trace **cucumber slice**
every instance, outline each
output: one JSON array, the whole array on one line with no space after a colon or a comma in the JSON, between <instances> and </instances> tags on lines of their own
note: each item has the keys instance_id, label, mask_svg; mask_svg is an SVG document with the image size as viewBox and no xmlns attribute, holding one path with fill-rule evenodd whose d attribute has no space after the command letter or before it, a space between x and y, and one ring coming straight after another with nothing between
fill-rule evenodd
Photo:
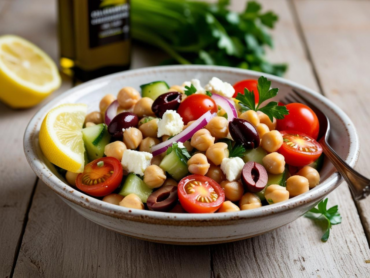
<instances>
[{"instance_id":1,"label":"cucumber slice","mask_svg":"<svg viewBox=\"0 0 370 278\"><path fill-rule=\"evenodd\" d=\"M314 168L318 171L320 171L323 165L324 159L324 154L321 154L319 158L315 161L309 165L307 166L310 166Z\"/></svg>"},{"instance_id":2,"label":"cucumber slice","mask_svg":"<svg viewBox=\"0 0 370 278\"><path fill-rule=\"evenodd\" d=\"M152 98L150 99L155 100L158 96L163 94L167 92L170 87L169 86L165 81L155 81L150 83L141 85L140 87L142 91L142 96Z\"/></svg>"},{"instance_id":3,"label":"cucumber slice","mask_svg":"<svg viewBox=\"0 0 370 278\"><path fill-rule=\"evenodd\" d=\"M261 147L259 147L254 149L248 150L247 149L246 153L243 158L244 162L246 162L253 161L258 163L262 165L263 165L262 160L267 154L267 152Z\"/></svg>"},{"instance_id":4,"label":"cucumber slice","mask_svg":"<svg viewBox=\"0 0 370 278\"><path fill-rule=\"evenodd\" d=\"M286 168L285 171L281 174L275 174L277 175L272 174L268 174L268 181L266 187L261 191L257 193L256 193L261 200L262 201L266 200L265 199L264 192L265 194L265 189L269 186L273 184L277 184L281 186L286 186L286 181L288 173L288 171Z\"/></svg>"},{"instance_id":5,"label":"cucumber slice","mask_svg":"<svg viewBox=\"0 0 370 278\"><path fill-rule=\"evenodd\" d=\"M104 149L106 145L110 142L110 134L108 133L107 126L104 124L99 124L97 125L86 128L85 127L82 131L83 139L85 146L88 158L91 161L100 158L104 156Z\"/></svg>"},{"instance_id":6,"label":"cucumber slice","mask_svg":"<svg viewBox=\"0 0 370 278\"><path fill-rule=\"evenodd\" d=\"M148 198L152 192L152 189L147 186L141 178L132 173L130 173L127 177L119 193L121 195L125 197L126 196L130 194L136 194L140 198L143 203L146 203Z\"/></svg>"},{"instance_id":7,"label":"cucumber slice","mask_svg":"<svg viewBox=\"0 0 370 278\"><path fill-rule=\"evenodd\" d=\"M187 164L182 161L175 151L172 151L170 154L166 155L160 164L160 167L168 173L176 180L178 181L184 177L188 174L188 168Z\"/></svg>"}]
</instances>

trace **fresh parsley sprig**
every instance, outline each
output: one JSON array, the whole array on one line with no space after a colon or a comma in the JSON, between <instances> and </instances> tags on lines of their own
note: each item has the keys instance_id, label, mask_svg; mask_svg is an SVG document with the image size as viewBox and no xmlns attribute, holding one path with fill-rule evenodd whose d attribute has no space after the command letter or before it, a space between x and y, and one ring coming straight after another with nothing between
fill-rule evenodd
<instances>
[{"instance_id":1,"label":"fresh parsley sprig","mask_svg":"<svg viewBox=\"0 0 370 278\"><path fill-rule=\"evenodd\" d=\"M174 151L181 161L185 164L187 164L187 162L191 157L186 148L182 148L178 146L178 143L173 143L172 146L167 149L166 154L167 155Z\"/></svg>"},{"instance_id":2,"label":"fresh parsley sprig","mask_svg":"<svg viewBox=\"0 0 370 278\"><path fill-rule=\"evenodd\" d=\"M196 93L197 91L197 90L193 84L191 84L190 88L189 86L185 86L185 88L184 93L188 96L189 96Z\"/></svg>"},{"instance_id":3,"label":"fresh parsley sprig","mask_svg":"<svg viewBox=\"0 0 370 278\"><path fill-rule=\"evenodd\" d=\"M278 92L277 88L270 89L271 83L268 79L262 76L258 80L258 85L259 101L256 106L254 93L249 91L246 87L244 90L244 95L239 93L236 98L236 99L240 101L239 104L241 107L241 111L244 112L249 110L260 111L266 114L272 122L274 117L277 119L283 119L285 115L289 115L289 112L285 106L279 106L277 102L272 101L263 107L260 107L263 102L276 96Z\"/></svg>"},{"instance_id":4,"label":"fresh parsley sprig","mask_svg":"<svg viewBox=\"0 0 370 278\"><path fill-rule=\"evenodd\" d=\"M318 225L323 226L323 227L325 231L321 239L325 243L328 239L330 234L330 230L332 226L332 225L336 225L341 223L342 222L342 218L338 210L338 205L332 207L328 209L327 210L327 206L328 198L327 198L319 203L317 208L312 208L310 211L305 214L305 218L306 217L315 221Z\"/></svg>"},{"instance_id":5,"label":"fresh parsley sprig","mask_svg":"<svg viewBox=\"0 0 370 278\"><path fill-rule=\"evenodd\" d=\"M246 153L246 149L241 145L233 142L232 140L228 139L222 139L224 140L220 140L220 142L223 142L227 144L228 145L229 155L230 159L232 157L238 157L242 158L245 154Z\"/></svg>"}]
</instances>

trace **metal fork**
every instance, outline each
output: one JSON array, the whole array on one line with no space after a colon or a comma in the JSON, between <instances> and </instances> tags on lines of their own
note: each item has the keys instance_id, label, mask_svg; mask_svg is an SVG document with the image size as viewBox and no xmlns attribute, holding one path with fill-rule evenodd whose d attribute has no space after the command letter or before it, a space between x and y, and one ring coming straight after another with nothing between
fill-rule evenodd
<instances>
[{"instance_id":1,"label":"metal fork","mask_svg":"<svg viewBox=\"0 0 370 278\"><path fill-rule=\"evenodd\" d=\"M309 106L316 114L319 120L320 128L318 137L324 153L334 166L347 182L350 189L355 200L359 200L364 199L370 194L370 180L359 173L355 170L342 159L332 148L329 144L328 140L330 132L330 122L326 115L317 108L313 103L308 100L295 90L292 91L296 94L295 95L291 94L284 98L285 103L301 102Z\"/></svg>"}]
</instances>

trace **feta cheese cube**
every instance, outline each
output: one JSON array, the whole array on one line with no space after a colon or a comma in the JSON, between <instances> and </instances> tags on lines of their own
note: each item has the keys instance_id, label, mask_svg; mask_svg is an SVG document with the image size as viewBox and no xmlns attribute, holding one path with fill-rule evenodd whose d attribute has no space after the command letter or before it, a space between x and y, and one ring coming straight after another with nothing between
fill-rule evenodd
<instances>
[{"instance_id":1,"label":"feta cheese cube","mask_svg":"<svg viewBox=\"0 0 370 278\"><path fill-rule=\"evenodd\" d=\"M192 79L191 81L187 81L182 85L185 91L185 86L191 87L189 86L193 85L197 90L196 94L205 94L205 90L201 85L200 80L196 79Z\"/></svg>"},{"instance_id":2,"label":"feta cheese cube","mask_svg":"<svg viewBox=\"0 0 370 278\"><path fill-rule=\"evenodd\" d=\"M205 87L205 90L214 93L227 97L231 98L234 95L235 91L235 90L232 85L226 82L224 82L218 78L217 77L213 77Z\"/></svg>"},{"instance_id":3,"label":"feta cheese cube","mask_svg":"<svg viewBox=\"0 0 370 278\"><path fill-rule=\"evenodd\" d=\"M130 173L134 173L143 177L145 169L149 166L153 157L152 153L138 151L134 150L128 150L124 151L121 163L124 169L125 170Z\"/></svg>"},{"instance_id":4,"label":"feta cheese cube","mask_svg":"<svg viewBox=\"0 0 370 278\"><path fill-rule=\"evenodd\" d=\"M168 110L163 114L162 119L159 120L158 124L158 128L157 137L160 137L164 135L173 136L179 133L183 130L184 125L183 121L181 117L176 111L172 110Z\"/></svg>"},{"instance_id":5,"label":"feta cheese cube","mask_svg":"<svg viewBox=\"0 0 370 278\"><path fill-rule=\"evenodd\" d=\"M243 168L245 164L243 160L241 158L237 157L232 157L234 158L224 158L222 161L221 165L221 169L224 173L225 174L228 181L233 181L237 180L241 177L241 173Z\"/></svg>"}]
</instances>

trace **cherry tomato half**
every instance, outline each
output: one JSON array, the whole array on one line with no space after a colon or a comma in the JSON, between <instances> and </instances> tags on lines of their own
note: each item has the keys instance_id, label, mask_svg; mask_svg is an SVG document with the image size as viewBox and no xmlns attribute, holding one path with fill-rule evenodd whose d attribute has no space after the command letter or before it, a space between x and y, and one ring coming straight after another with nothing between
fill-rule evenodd
<instances>
[{"instance_id":1,"label":"cherry tomato half","mask_svg":"<svg viewBox=\"0 0 370 278\"><path fill-rule=\"evenodd\" d=\"M194 213L212 213L218 210L220 206L221 206L225 199L225 194L223 190L219 184L213 180L205 176L199 175L191 175L184 178L179 182L178 187L178 194L179 200L182 206L187 212Z\"/></svg>"},{"instance_id":2,"label":"cherry tomato half","mask_svg":"<svg viewBox=\"0 0 370 278\"><path fill-rule=\"evenodd\" d=\"M85 193L95 197L102 197L107 195L113 192L120 184L122 180L123 176L123 169L121 165L120 161L115 158L111 157L104 157L93 161L86 165L83 173L79 174L76 179L76 185L79 189Z\"/></svg>"},{"instance_id":3,"label":"cherry tomato half","mask_svg":"<svg viewBox=\"0 0 370 278\"><path fill-rule=\"evenodd\" d=\"M210 97L206 95L198 94L194 94L192 95L187 97L180 105L177 112L179 113L183 120L185 124L186 124L191 121L197 120L199 118L204 114L209 111L213 113L217 113L217 106L215 101Z\"/></svg>"},{"instance_id":4,"label":"cherry tomato half","mask_svg":"<svg viewBox=\"0 0 370 278\"><path fill-rule=\"evenodd\" d=\"M253 90L255 97L255 103L258 103L259 101L258 84L258 80L243 80L234 84L235 94L233 95L234 99L236 97L238 93L240 93L244 95L244 88L247 88L251 93Z\"/></svg>"},{"instance_id":5,"label":"cherry tomato half","mask_svg":"<svg viewBox=\"0 0 370 278\"><path fill-rule=\"evenodd\" d=\"M289 112L290 113L283 118L285 119L277 120L277 130L281 131L288 130L292 130L302 132L307 135L315 139L316 140L318 136L319 130L319 122L317 117L313 110L307 106L301 103L291 103L286 105Z\"/></svg>"},{"instance_id":6,"label":"cherry tomato half","mask_svg":"<svg viewBox=\"0 0 370 278\"><path fill-rule=\"evenodd\" d=\"M319 158L322 152L322 148L320 144L313 138L308 136L303 133L295 131L281 131L283 138L283 143L278 152L284 156L287 164L298 167L302 167L307 165L313 162Z\"/></svg>"}]
</instances>

